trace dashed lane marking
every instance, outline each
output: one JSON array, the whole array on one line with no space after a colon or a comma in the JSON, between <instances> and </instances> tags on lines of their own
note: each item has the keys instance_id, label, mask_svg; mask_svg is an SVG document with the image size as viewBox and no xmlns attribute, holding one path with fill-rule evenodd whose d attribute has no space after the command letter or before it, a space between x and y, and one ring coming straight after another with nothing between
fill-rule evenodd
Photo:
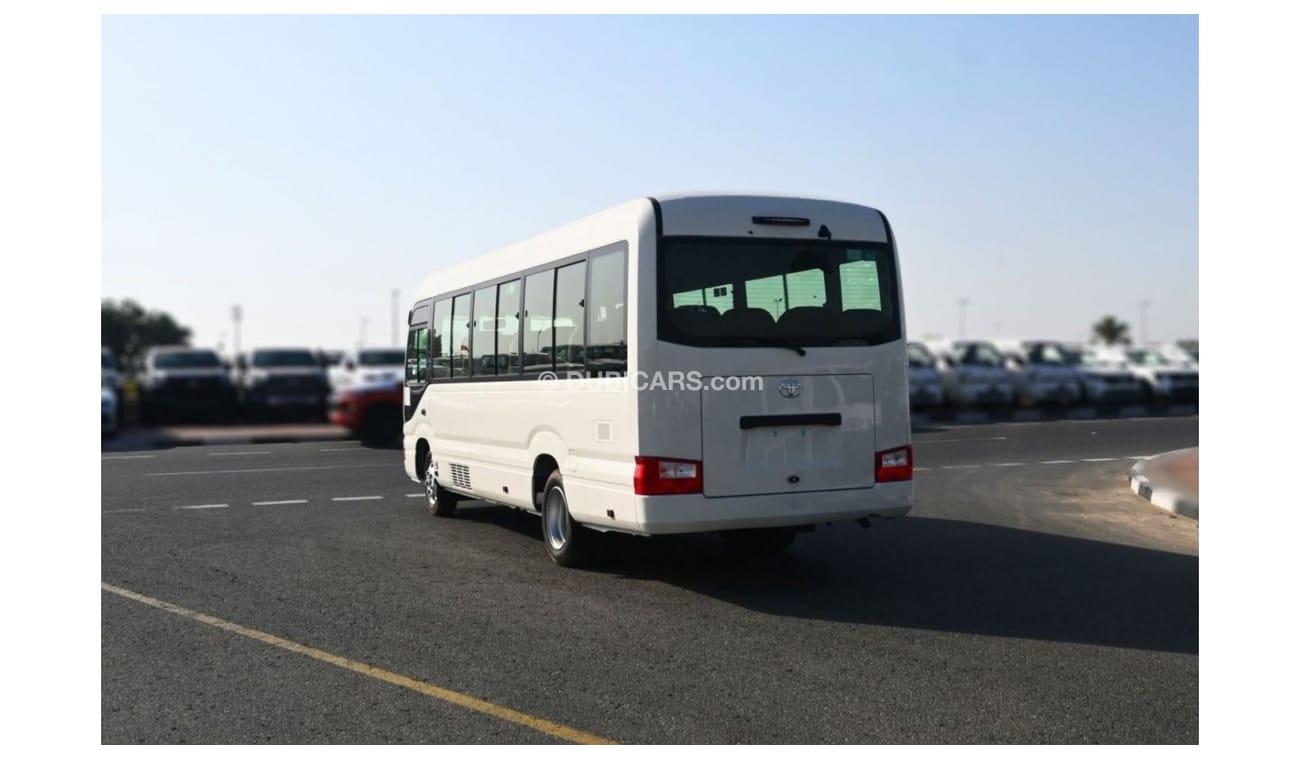
<instances>
[{"instance_id":1,"label":"dashed lane marking","mask_svg":"<svg viewBox=\"0 0 1300 760\"><path fill-rule=\"evenodd\" d=\"M359 465L332 465L289 467L257 468L239 469L182 471L150 473L144 475L151 477L205 475L226 474L240 474L270 472L307 471L342 469L375 468L391 468L391 464L363 464Z\"/></svg>"},{"instance_id":2,"label":"dashed lane marking","mask_svg":"<svg viewBox=\"0 0 1300 760\"><path fill-rule=\"evenodd\" d=\"M359 501L380 500L384 497L380 495L369 495L365 496L334 497L330 500L337 502Z\"/></svg>"},{"instance_id":3,"label":"dashed lane marking","mask_svg":"<svg viewBox=\"0 0 1300 760\"><path fill-rule=\"evenodd\" d=\"M949 438L938 439L916 438L913 441L914 445L934 443L964 442L973 441L988 441L1007 440L1007 436L996 436L992 437Z\"/></svg>"},{"instance_id":4,"label":"dashed lane marking","mask_svg":"<svg viewBox=\"0 0 1300 760\"><path fill-rule=\"evenodd\" d=\"M109 456L101 456L102 461L121 460L152 459L157 457L155 455L113 455Z\"/></svg>"},{"instance_id":5,"label":"dashed lane marking","mask_svg":"<svg viewBox=\"0 0 1300 760\"><path fill-rule=\"evenodd\" d=\"M207 455L215 457L226 456L238 456L261 455L268 455L272 453L269 451L249 451L245 452L212 452Z\"/></svg>"},{"instance_id":6,"label":"dashed lane marking","mask_svg":"<svg viewBox=\"0 0 1300 760\"><path fill-rule=\"evenodd\" d=\"M107 592L184 618L344 669L371 678L414 691L433 698L525 727L570 742L582 744L615 744L612 740L597 735L502 706L476 697L386 670L258 630L137 593L102 581L102 589Z\"/></svg>"},{"instance_id":7,"label":"dashed lane marking","mask_svg":"<svg viewBox=\"0 0 1300 760\"><path fill-rule=\"evenodd\" d=\"M256 506L285 505L292 504L301 504L308 503L308 499L289 499L287 500L255 501L251 505Z\"/></svg>"},{"instance_id":8,"label":"dashed lane marking","mask_svg":"<svg viewBox=\"0 0 1300 760\"><path fill-rule=\"evenodd\" d=\"M215 509L228 508L230 504L222 503L217 504L212 504L190 505L172 507L176 510L192 510Z\"/></svg>"}]
</instances>

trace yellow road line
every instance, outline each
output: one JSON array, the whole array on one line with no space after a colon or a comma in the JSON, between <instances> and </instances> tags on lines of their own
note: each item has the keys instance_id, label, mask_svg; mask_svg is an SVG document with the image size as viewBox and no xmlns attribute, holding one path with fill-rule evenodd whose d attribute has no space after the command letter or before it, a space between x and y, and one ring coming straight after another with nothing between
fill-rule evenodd
<instances>
[{"instance_id":1,"label":"yellow road line","mask_svg":"<svg viewBox=\"0 0 1300 760\"><path fill-rule=\"evenodd\" d=\"M526 727L560 739L579 744L615 744L612 740L501 706L490 702L288 640L277 636L198 612L106 583L100 582L103 590L177 615L255 640L391 684L407 688L425 695Z\"/></svg>"}]
</instances>

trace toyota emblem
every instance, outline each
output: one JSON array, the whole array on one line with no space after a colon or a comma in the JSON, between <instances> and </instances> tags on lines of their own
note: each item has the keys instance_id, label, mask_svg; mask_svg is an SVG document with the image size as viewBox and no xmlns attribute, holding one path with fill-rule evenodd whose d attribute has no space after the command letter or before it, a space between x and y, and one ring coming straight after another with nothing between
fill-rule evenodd
<instances>
[{"instance_id":1,"label":"toyota emblem","mask_svg":"<svg viewBox=\"0 0 1300 760\"><path fill-rule=\"evenodd\" d=\"M781 396L788 399L792 399L799 396L802 391L802 386L799 380L793 379L786 379L780 383L778 390Z\"/></svg>"}]
</instances>

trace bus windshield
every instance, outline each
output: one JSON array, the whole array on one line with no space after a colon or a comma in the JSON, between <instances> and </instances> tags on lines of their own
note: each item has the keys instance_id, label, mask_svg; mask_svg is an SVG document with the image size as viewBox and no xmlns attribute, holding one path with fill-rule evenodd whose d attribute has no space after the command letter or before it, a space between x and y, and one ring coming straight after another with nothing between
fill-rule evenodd
<instances>
[{"instance_id":1,"label":"bus windshield","mask_svg":"<svg viewBox=\"0 0 1300 760\"><path fill-rule=\"evenodd\" d=\"M659 252L658 315L658 339L693 346L752 347L770 345L785 346L878 345L898 340L902 335L894 261L888 244L828 241L715 238L663 238Z\"/></svg>"}]
</instances>

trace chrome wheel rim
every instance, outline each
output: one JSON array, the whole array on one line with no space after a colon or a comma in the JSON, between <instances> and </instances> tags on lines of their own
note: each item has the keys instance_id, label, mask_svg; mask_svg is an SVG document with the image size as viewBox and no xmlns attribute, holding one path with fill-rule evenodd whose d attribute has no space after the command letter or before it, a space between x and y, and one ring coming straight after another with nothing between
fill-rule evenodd
<instances>
[{"instance_id":1,"label":"chrome wheel rim","mask_svg":"<svg viewBox=\"0 0 1300 760\"><path fill-rule=\"evenodd\" d=\"M437 502L436 485L432 468L431 466L426 472L425 481L425 487L427 500L430 507L435 507Z\"/></svg>"},{"instance_id":2,"label":"chrome wheel rim","mask_svg":"<svg viewBox=\"0 0 1300 760\"><path fill-rule=\"evenodd\" d=\"M544 521L546 538L551 548L557 551L562 550L567 543L568 538L569 524L567 517L567 505L562 490L555 488L550 491L546 497Z\"/></svg>"}]
</instances>

